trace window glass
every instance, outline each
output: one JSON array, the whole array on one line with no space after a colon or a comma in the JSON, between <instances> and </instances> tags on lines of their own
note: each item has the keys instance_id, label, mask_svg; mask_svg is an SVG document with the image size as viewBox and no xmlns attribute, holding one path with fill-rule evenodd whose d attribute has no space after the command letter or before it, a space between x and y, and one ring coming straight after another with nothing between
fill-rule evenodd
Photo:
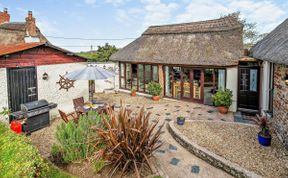
<instances>
[{"instance_id":1,"label":"window glass","mask_svg":"<svg viewBox=\"0 0 288 178\"><path fill-rule=\"evenodd\" d=\"M137 71L138 69L138 65L136 64L131 64L132 70L131 69L132 73L132 87L136 88L137 89L138 82Z\"/></svg>"},{"instance_id":2,"label":"window glass","mask_svg":"<svg viewBox=\"0 0 288 178\"><path fill-rule=\"evenodd\" d=\"M226 78L225 74L225 70L223 69L219 69L218 72L218 76L215 76L219 79L215 81L219 82L218 83L217 88L219 90L224 90L225 88L225 78Z\"/></svg>"},{"instance_id":3,"label":"window glass","mask_svg":"<svg viewBox=\"0 0 288 178\"><path fill-rule=\"evenodd\" d=\"M250 72L250 91L258 92L257 91L257 69L251 69Z\"/></svg>"},{"instance_id":4,"label":"window glass","mask_svg":"<svg viewBox=\"0 0 288 178\"><path fill-rule=\"evenodd\" d=\"M173 73L174 77L173 86L173 98L175 98L180 99L181 97L181 67L173 67Z\"/></svg>"},{"instance_id":5,"label":"window glass","mask_svg":"<svg viewBox=\"0 0 288 178\"><path fill-rule=\"evenodd\" d=\"M125 64L121 63L120 64L120 86L121 88L125 88L125 80L124 76L125 68Z\"/></svg>"},{"instance_id":6,"label":"window glass","mask_svg":"<svg viewBox=\"0 0 288 178\"><path fill-rule=\"evenodd\" d=\"M126 62L126 87L127 89L131 89L131 82L132 84L131 75L131 64L127 64Z\"/></svg>"},{"instance_id":7,"label":"window glass","mask_svg":"<svg viewBox=\"0 0 288 178\"><path fill-rule=\"evenodd\" d=\"M148 92L148 84L152 81L151 74L151 65L145 65L145 91Z\"/></svg>"},{"instance_id":8,"label":"window glass","mask_svg":"<svg viewBox=\"0 0 288 178\"><path fill-rule=\"evenodd\" d=\"M158 66L152 66L152 68L153 72L151 73L153 73L152 80L158 82Z\"/></svg>"},{"instance_id":9,"label":"window glass","mask_svg":"<svg viewBox=\"0 0 288 178\"><path fill-rule=\"evenodd\" d=\"M138 73L139 87L139 91L144 91L144 68L143 64L138 64Z\"/></svg>"},{"instance_id":10,"label":"window glass","mask_svg":"<svg viewBox=\"0 0 288 178\"><path fill-rule=\"evenodd\" d=\"M164 71L165 69L165 96L170 97L172 97L172 80L173 78L172 67L166 66L165 67Z\"/></svg>"}]
</instances>

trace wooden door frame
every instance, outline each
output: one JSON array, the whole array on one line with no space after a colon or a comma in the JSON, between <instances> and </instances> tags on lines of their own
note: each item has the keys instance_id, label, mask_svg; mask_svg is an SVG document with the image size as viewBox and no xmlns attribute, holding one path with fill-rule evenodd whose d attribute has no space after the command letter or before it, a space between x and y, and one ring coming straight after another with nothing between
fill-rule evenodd
<instances>
[{"instance_id":1,"label":"wooden door frame","mask_svg":"<svg viewBox=\"0 0 288 178\"><path fill-rule=\"evenodd\" d=\"M10 75L10 71L17 69L32 68L34 69L35 73L36 83L35 81L36 87L36 99L37 101L39 96L37 95L39 94L38 89L38 83L37 68L36 66L29 66L31 67L27 67L11 68L6 68L7 77L6 75L7 83L7 90L8 96L7 94L8 98L8 105L9 109L13 109L11 107L12 102L11 104L12 97L11 99L11 93L10 78L9 80L11 73ZM19 87L21 87L20 85Z\"/></svg>"},{"instance_id":2,"label":"wooden door frame","mask_svg":"<svg viewBox=\"0 0 288 178\"><path fill-rule=\"evenodd\" d=\"M259 112L260 110L260 90L261 92L260 86L261 88L260 83L260 70L261 70L260 66L245 66L239 65L238 68L238 75L237 92L237 110L240 110L246 112ZM240 78L241 78L240 74L240 70L241 68L250 69L257 69L257 87L258 99L258 103L257 110L242 108L239 107L240 99L239 101L240 93ZM249 84L250 86L250 82L249 80Z\"/></svg>"}]
</instances>

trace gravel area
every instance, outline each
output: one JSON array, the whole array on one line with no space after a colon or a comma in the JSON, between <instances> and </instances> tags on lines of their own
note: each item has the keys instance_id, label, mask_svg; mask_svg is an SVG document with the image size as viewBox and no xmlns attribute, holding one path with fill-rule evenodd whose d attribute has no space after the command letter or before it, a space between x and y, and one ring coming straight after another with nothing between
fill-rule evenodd
<instances>
[{"instance_id":1,"label":"gravel area","mask_svg":"<svg viewBox=\"0 0 288 178\"><path fill-rule=\"evenodd\" d=\"M241 166L247 169L265 177L274 178L279 177L284 178L288 178L288 151L284 149L277 137L273 135L272 143L270 147L264 147L259 144L257 138L257 134L260 128L253 126L224 122L188 122L181 126L175 124L176 128L192 141L214 153L240 165Z\"/></svg>"}]
</instances>

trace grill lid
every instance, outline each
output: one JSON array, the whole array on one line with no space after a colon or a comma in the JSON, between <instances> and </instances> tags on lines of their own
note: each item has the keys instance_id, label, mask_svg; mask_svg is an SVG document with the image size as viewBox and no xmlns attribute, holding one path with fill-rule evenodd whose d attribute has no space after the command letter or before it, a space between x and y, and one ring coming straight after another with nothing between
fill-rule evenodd
<instances>
[{"instance_id":1,"label":"grill lid","mask_svg":"<svg viewBox=\"0 0 288 178\"><path fill-rule=\"evenodd\" d=\"M21 111L26 112L36 109L43 107L47 107L49 103L48 104L47 100L42 99L44 100L32 101L34 102L25 103L20 105L21 109Z\"/></svg>"}]
</instances>

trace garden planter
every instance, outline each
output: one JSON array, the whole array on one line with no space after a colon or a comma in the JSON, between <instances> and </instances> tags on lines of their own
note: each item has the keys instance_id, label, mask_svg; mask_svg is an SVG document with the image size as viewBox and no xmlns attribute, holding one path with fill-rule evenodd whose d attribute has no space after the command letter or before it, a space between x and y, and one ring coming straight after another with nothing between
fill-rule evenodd
<instances>
[{"instance_id":1,"label":"garden planter","mask_svg":"<svg viewBox=\"0 0 288 178\"><path fill-rule=\"evenodd\" d=\"M271 135L267 137L268 136L264 136L260 133L258 133L258 140L261 145L266 146L270 146L271 145L271 141L272 139Z\"/></svg>"},{"instance_id":2,"label":"garden planter","mask_svg":"<svg viewBox=\"0 0 288 178\"><path fill-rule=\"evenodd\" d=\"M160 96L152 96L152 99L155 101L159 101L160 100Z\"/></svg>"},{"instance_id":3,"label":"garden planter","mask_svg":"<svg viewBox=\"0 0 288 178\"><path fill-rule=\"evenodd\" d=\"M177 117L177 124L180 125L184 125L185 121L185 118L181 117Z\"/></svg>"},{"instance_id":4,"label":"garden planter","mask_svg":"<svg viewBox=\"0 0 288 178\"><path fill-rule=\"evenodd\" d=\"M22 124L21 123L16 121L12 121L10 125L11 131L12 129L15 133L20 134L22 131Z\"/></svg>"},{"instance_id":5,"label":"garden planter","mask_svg":"<svg viewBox=\"0 0 288 178\"><path fill-rule=\"evenodd\" d=\"M218 110L221 114L227 114L228 112L228 108L224 106L220 106L219 105Z\"/></svg>"},{"instance_id":6,"label":"garden planter","mask_svg":"<svg viewBox=\"0 0 288 178\"><path fill-rule=\"evenodd\" d=\"M130 95L134 97L135 95L136 97L136 92L131 92L131 94Z\"/></svg>"}]
</instances>

